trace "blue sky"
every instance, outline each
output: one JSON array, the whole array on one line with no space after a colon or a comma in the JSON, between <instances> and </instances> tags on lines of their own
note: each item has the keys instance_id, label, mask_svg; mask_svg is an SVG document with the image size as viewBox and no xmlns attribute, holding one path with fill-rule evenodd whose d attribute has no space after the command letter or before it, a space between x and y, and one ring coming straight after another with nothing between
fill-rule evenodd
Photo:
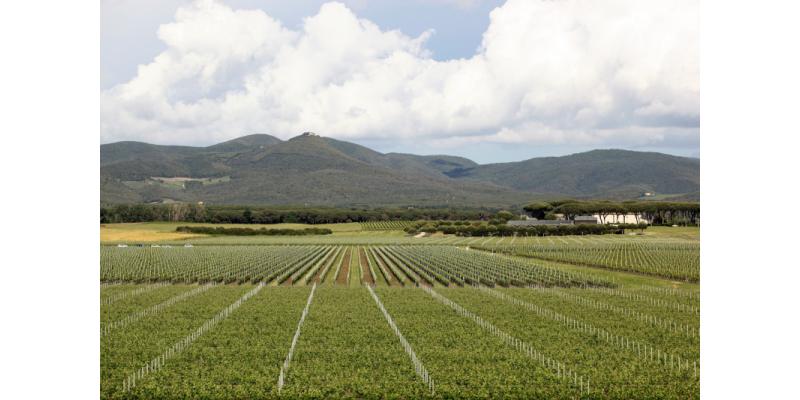
<instances>
[{"instance_id":1,"label":"blue sky","mask_svg":"<svg viewBox=\"0 0 800 400\"><path fill-rule=\"evenodd\" d=\"M101 9L101 141L137 140L165 144L206 145L255 132L269 133L284 139L309 131L370 146L378 151L463 155L481 163L511 161L604 148L625 148L699 157L699 74L697 1L581 0L546 1L534 0L421 0L391 1L347 0L342 2L250 0L104 0Z\"/></svg>"}]
</instances>

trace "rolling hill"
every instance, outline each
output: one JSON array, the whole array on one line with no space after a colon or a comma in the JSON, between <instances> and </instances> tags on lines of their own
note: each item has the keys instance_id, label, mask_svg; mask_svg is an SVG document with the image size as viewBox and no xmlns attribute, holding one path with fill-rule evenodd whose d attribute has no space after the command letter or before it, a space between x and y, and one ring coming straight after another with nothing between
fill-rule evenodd
<instances>
[{"instance_id":1,"label":"rolling hill","mask_svg":"<svg viewBox=\"0 0 800 400\"><path fill-rule=\"evenodd\" d=\"M602 197L620 199L637 197L646 192L673 194L684 194L699 191L699 159L680 157L658 153L620 150L595 150L587 152L559 157L535 158L519 162L490 164L454 170L446 174L453 178L501 184L520 191L532 191L582 197Z\"/></svg>"},{"instance_id":2,"label":"rolling hill","mask_svg":"<svg viewBox=\"0 0 800 400\"><path fill-rule=\"evenodd\" d=\"M165 146L136 142L120 142L101 145L101 203L118 203L201 201L216 204L300 204L338 206L358 205L377 206L508 206L522 204L534 198L561 197L631 199L650 191L665 196L699 197L699 160L662 154L615 150L598 150L561 157L536 158L520 162L480 165L466 158L444 155L383 154L357 144L306 133L285 141L266 134L250 135L206 147Z\"/></svg>"}]
</instances>

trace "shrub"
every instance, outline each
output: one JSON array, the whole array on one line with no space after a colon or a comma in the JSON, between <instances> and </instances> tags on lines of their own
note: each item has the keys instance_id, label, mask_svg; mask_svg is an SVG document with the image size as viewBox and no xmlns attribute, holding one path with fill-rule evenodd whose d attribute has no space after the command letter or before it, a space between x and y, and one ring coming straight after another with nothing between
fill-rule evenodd
<instances>
[{"instance_id":1,"label":"shrub","mask_svg":"<svg viewBox=\"0 0 800 400\"><path fill-rule=\"evenodd\" d=\"M330 229L324 228L288 229L268 229L263 227L259 229L247 228L231 228L203 226L178 226L176 232L193 233L219 235L247 236L262 235L285 236L318 235L324 235L333 233Z\"/></svg>"}]
</instances>

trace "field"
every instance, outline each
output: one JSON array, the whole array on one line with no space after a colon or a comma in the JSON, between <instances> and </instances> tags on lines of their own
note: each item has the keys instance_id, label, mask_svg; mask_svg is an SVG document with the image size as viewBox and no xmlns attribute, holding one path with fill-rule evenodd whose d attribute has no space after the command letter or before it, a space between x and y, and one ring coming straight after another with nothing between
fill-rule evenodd
<instances>
[{"instance_id":1,"label":"field","mask_svg":"<svg viewBox=\"0 0 800 400\"><path fill-rule=\"evenodd\" d=\"M415 221L377 221L373 222L367 222L361 223L362 230L367 231L387 231L396 230L401 231L415 224Z\"/></svg>"},{"instance_id":2,"label":"field","mask_svg":"<svg viewBox=\"0 0 800 400\"><path fill-rule=\"evenodd\" d=\"M209 235L180 233L175 231L178 226L213 226L199 223L150 222L146 223L125 223L101 224L100 235L101 243L137 243L142 242L185 241L190 239L207 238ZM258 229L263 227L277 229L301 229L314 227L331 229L335 232L358 232L362 229L358 223L338 224L320 224L316 225L300 224L290 224L214 224L213 227L241 227Z\"/></svg>"},{"instance_id":3,"label":"field","mask_svg":"<svg viewBox=\"0 0 800 400\"><path fill-rule=\"evenodd\" d=\"M588 266L639 273L669 278L697 282L700 277L699 253L700 249L699 243L692 243L656 240L645 241L637 240L617 240L612 242L593 240L562 240L557 241L513 244L490 244L477 246L478 249L545 260L549 260Z\"/></svg>"},{"instance_id":4,"label":"field","mask_svg":"<svg viewBox=\"0 0 800 400\"><path fill-rule=\"evenodd\" d=\"M156 247L101 246L101 398L240 398L562 398L566 399L699 398L699 282L695 279L670 279L640 261L612 262L608 260L660 260L675 271L699 271L699 243L691 231L663 228L649 236L539 238L469 238L446 236L413 239L394 233L339 230L333 235L296 238L193 238L194 247L183 247L181 240L165 239Z\"/></svg>"}]
</instances>

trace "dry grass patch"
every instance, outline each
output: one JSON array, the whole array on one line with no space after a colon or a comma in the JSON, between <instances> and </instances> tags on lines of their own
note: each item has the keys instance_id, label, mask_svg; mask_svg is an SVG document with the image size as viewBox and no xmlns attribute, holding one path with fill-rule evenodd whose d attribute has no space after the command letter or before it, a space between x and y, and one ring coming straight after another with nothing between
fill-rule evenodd
<instances>
[{"instance_id":1,"label":"dry grass patch","mask_svg":"<svg viewBox=\"0 0 800 400\"><path fill-rule=\"evenodd\" d=\"M166 241L181 240L204 237L208 235L184 233L166 231L154 228L150 228L145 225L139 228L123 227L112 226L117 224L111 225L101 225L100 232L100 238L101 242L145 242Z\"/></svg>"}]
</instances>

